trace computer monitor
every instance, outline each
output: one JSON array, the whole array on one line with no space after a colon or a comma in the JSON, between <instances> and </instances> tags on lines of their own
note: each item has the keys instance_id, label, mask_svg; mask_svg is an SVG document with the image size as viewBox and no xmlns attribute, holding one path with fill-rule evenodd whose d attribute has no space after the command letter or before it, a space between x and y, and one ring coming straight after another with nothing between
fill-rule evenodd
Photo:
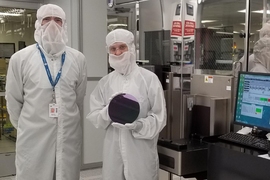
<instances>
[{"instance_id":1,"label":"computer monitor","mask_svg":"<svg viewBox=\"0 0 270 180\"><path fill-rule=\"evenodd\" d=\"M235 109L234 118L234 123L260 130L270 132L270 73L265 73L243 72L239 72L237 89Z\"/></svg>"},{"instance_id":2,"label":"computer monitor","mask_svg":"<svg viewBox=\"0 0 270 180\"><path fill-rule=\"evenodd\" d=\"M194 14L194 9L193 5L187 3L186 5L187 15L193 16Z\"/></svg>"}]
</instances>

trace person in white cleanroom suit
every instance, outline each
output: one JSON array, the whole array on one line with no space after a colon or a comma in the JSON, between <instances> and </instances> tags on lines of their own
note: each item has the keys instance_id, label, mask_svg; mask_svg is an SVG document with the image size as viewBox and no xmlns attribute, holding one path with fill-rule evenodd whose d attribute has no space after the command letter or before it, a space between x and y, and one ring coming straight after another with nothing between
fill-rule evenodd
<instances>
[{"instance_id":1,"label":"person in white cleanroom suit","mask_svg":"<svg viewBox=\"0 0 270 180\"><path fill-rule=\"evenodd\" d=\"M254 67L249 71L253 72L257 72L268 73L270 72L270 36L266 35L255 43L254 48Z\"/></svg>"},{"instance_id":2,"label":"person in white cleanroom suit","mask_svg":"<svg viewBox=\"0 0 270 180\"><path fill-rule=\"evenodd\" d=\"M115 70L101 79L96 87L90 96L90 112L86 118L92 122L96 128L101 128L106 129L106 133L104 142L103 157L103 180L158 180L158 175L159 163L157 149L157 142L159 133L166 124L166 108L163 90L160 82L157 76L150 71L140 67L136 63L135 55L136 53L134 42L134 37L132 33L123 29L117 29L106 35L106 43L108 48L109 58L109 63ZM112 123L108 113L108 105L111 98L119 92L126 93L133 95L138 101L140 105L140 112L138 117L134 122L123 125L118 123Z\"/></svg>"},{"instance_id":3,"label":"person in white cleanroom suit","mask_svg":"<svg viewBox=\"0 0 270 180\"><path fill-rule=\"evenodd\" d=\"M245 59L244 61L244 56L238 61L242 63L242 68L241 70L240 68L240 63L237 63L235 70L235 76L238 77L238 73L240 70L243 71L245 71L246 63ZM254 54L252 54L249 56L248 63L249 61L248 66L248 70L250 71L254 66Z\"/></svg>"},{"instance_id":4,"label":"person in white cleanroom suit","mask_svg":"<svg viewBox=\"0 0 270 180\"><path fill-rule=\"evenodd\" d=\"M78 51L66 45L68 40L67 35L66 17L63 9L56 5L48 4L40 7L37 12L37 19L35 25L35 31L34 38L37 43L29 46L15 53L11 58L9 62L6 84L6 93L7 107L12 124L17 130L16 159L16 176L17 180L79 180L80 176L81 156L82 132L80 123L81 119L80 115L82 108L83 99L85 95L86 87L86 61L84 55Z\"/></svg>"},{"instance_id":5,"label":"person in white cleanroom suit","mask_svg":"<svg viewBox=\"0 0 270 180\"><path fill-rule=\"evenodd\" d=\"M265 37L270 37L270 21L268 21L268 22L264 24L262 28L260 30L260 39L264 38ZM254 54L255 52L249 56L248 63L248 71L251 71L252 68L254 68L255 64ZM242 63L242 71L246 71L245 67L246 65L246 61L244 61L244 56L238 61ZM240 71L240 64L238 63L235 69L235 76L238 77L238 71ZM255 44L254 49L256 45L257 44Z\"/></svg>"}]
</instances>

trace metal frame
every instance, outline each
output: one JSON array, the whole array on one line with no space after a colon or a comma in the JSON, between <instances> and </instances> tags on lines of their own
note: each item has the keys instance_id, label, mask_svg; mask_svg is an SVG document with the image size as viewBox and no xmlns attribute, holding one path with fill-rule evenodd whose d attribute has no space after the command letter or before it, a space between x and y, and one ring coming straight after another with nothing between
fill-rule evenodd
<instances>
[{"instance_id":1,"label":"metal frame","mask_svg":"<svg viewBox=\"0 0 270 180\"><path fill-rule=\"evenodd\" d=\"M244 52L244 58L247 63L246 62L246 67L243 68L247 71L248 71L248 62L249 58L248 60L249 54L249 41L250 37L249 39L250 29L250 0L246 0L246 9L245 24L245 37Z\"/></svg>"}]
</instances>

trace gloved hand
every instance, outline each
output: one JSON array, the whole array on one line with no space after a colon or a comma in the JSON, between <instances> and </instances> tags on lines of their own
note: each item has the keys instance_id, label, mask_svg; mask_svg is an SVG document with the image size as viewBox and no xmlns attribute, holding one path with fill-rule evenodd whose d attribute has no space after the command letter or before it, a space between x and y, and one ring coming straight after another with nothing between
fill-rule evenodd
<instances>
[{"instance_id":1,"label":"gloved hand","mask_svg":"<svg viewBox=\"0 0 270 180\"><path fill-rule=\"evenodd\" d=\"M113 127L121 129L127 129L127 128L124 124L113 122L112 125Z\"/></svg>"},{"instance_id":2,"label":"gloved hand","mask_svg":"<svg viewBox=\"0 0 270 180\"><path fill-rule=\"evenodd\" d=\"M142 129L143 124L141 122L135 121L132 123L128 123L124 124L113 122L112 125L113 126L120 129L125 129L139 131Z\"/></svg>"}]
</instances>

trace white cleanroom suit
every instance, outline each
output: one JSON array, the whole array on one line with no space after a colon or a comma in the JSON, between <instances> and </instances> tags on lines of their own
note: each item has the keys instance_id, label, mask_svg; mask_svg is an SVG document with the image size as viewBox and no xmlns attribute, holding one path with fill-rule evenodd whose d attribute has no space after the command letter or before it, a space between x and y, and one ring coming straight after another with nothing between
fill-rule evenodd
<instances>
[{"instance_id":1,"label":"white cleanroom suit","mask_svg":"<svg viewBox=\"0 0 270 180\"><path fill-rule=\"evenodd\" d=\"M157 142L159 133L166 124L166 110L163 89L159 80L155 74L148 70L137 66L135 56L134 36L131 32L122 29L118 29L109 33L106 38L108 48L116 42L120 42L124 43L128 46L128 50L120 55L109 54L109 63L115 70L101 79L92 93L90 97L90 112L87 117L96 127L106 129L106 134L104 142L103 157L103 180L158 180L158 175L159 163L157 149ZM116 92L121 92L131 94L139 101L140 107L140 112L138 118L131 124L124 124L112 123L108 113L108 105L111 97L118 93Z\"/></svg>"},{"instance_id":2,"label":"white cleanroom suit","mask_svg":"<svg viewBox=\"0 0 270 180\"><path fill-rule=\"evenodd\" d=\"M87 75L86 74L86 61L84 55L78 51L65 45L66 41L63 28L65 28L65 14L61 8L57 6L49 4L40 7L37 13L36 31L35 35L40 33L41 37L34 36L39 45L40 51L36 43L31 45L14 54L9 61L6 86L6 94L7 106L11 122L17 130L16 159L16 176L17 180L53 180L54 175L56 180L79 180L80 176L82 134L80 113L81 113L83 101L85 95ZM53 87L49 80L43 61L42 54L44 55L54 82L62 66L61 76L55 87L55 93L53 93ZM63 21L63 27L56 25L55 22L49 22L41 27L42 18L52 16L60 17ZM49 117L49 106L53 101L53 94L55 102L58 106L58 117ZM50 50L60 44L61 48L54 52ZM64 63L62 65L63 55L65 51ZM51 42L53 38L56 42ZM61 47L61 42L65 44ZM50 33L54 30L55 34ZM46 43L46 48L43 47Z\"/></svg>"},{"instance_id":3,"label":"white cleanroom suit","mask_svg":"<svg viewBox=\"0 0 270 180\"><path fill-rule=\"evenodd\" d=\"M267 60L270 56L269 57L270 41L269 42L270 35L270 21L269 21L265 23L260 30L259 36L260 34L260 39L256 42L254 46L253 53L249 57L248 71L259 72L268 72L263 68L261 66L261 65L268 69L270 68L268 64L270 64ZM245 71L245 66L246 62L244 61L244 57L243 57L238 61L242 63L242 71ZM238 64L235 70L235 74L237 78L238 76L238 71L240 71L240 65Z\"/></svg>"},{"instance_id":4,"label":"white cleanroom suit","mask_svg":"<svg viewBox=\"0 0 270 180\"><path fill-rule=\"evenodd\" d=\"M238 63L235 69L235 74L237 78L238 76L238 72L241 71L245 71L246 63L245 59L244 61L244 56L238 61L242 63L242 69L240 69L240 63ZM250 71L254 66L254 54L252 54L249 56L248 63L249 61L248 66L248 70Z\"/></svg>"},{"instance_id":5,"label":"white cleanroom suit","mask_svg":"<svg viewBox=\"0 0 270 180\"><path fill-rule=\"evenodd\" d=\"M266 35L255 43L254 48L254 67L249 71L254 72L258 72L269 73L270 71L270 36L268 36Z\"/></svg>"}]
</instances>

